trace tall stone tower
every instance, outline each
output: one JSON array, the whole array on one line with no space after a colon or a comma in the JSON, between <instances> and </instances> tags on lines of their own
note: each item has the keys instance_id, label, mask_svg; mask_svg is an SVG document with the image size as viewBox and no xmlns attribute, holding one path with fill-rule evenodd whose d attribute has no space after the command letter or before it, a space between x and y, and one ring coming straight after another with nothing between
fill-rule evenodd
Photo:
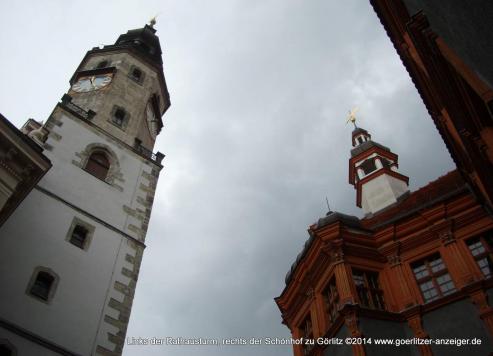
<instances>
[{"instance_id":1,"label":"tall stone tower","mask_svg":"<svg viewBox=\"0 0 493 356\"><path fill-rule=\"evenodd\" d=\"M50 131L45 142L40 142L53 166L0 229L0 341L2 354L23 355L120 355L122 351L145 242L146 233L163 154L152 152L156 138L163 126L161 118L170 105L169 96L163 72L160 43L152 24L120 35L115 44L89 50L70 80L70 89L56 106L43 128Z\"/></svg>"}]
</instances>

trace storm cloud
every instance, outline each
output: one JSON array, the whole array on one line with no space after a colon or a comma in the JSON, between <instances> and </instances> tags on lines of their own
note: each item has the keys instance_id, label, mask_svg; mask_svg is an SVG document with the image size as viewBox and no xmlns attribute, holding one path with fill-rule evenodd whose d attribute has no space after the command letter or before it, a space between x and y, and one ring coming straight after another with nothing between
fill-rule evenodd
<instances>
[{"instance_id":1,"label":"storm cloud","mask_svg":"<svg viewBox=\"0 0 493 356\"><path fill-rule=\"evenodd\" d=\"M326 196L333 210L362 216L361 210L355 206L355 189L348 184L348 163L352 127L346 124L347 111L358 106L358 124L370 132L374 140L390 148L399 155L400 172L410 177L410 188L414 190L454 168L449 155L395 50L367 0L335 1L322 0L300 1L293 0L243 1L236 0L186 1L50 1L1 2L0 7L0 37L3 47L0 63L0 111L19 127L29 117L45 121L55 104L68 89L68 81L87 50L102 44L112 44L120 33L141 26L158 12L157 28L163 50L164 70L173 105L164 116L164 128L154 148L166 154L158 186L127 337L212 337L217 338L290 337L273 299L284 289L284 277L308 236L305 229L327 212ZM289 355L290 346L129 346L124 348L124 355Z\"/></svg>"}]
</instances>

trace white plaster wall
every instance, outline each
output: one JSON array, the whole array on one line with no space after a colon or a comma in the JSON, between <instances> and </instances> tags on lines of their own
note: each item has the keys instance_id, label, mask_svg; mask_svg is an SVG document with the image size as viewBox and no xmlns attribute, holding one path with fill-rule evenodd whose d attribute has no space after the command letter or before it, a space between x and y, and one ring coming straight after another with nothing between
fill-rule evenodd
<instances>
[{"instance_id":1,"label":"white plaster wall","mask_svg":"<svg viewBox=\"0 0 493 356\"><path fill-rule=\"evenodd\" d=\"M60 196L64 199L134 237L138 237L136 233L128 229L130 217L122 211L124 205L132 207L138 206L143 207L136 200L138 196L144 197L142 193L138 188L140 183L148 184L142 176L143 169L149 172L153 170L144 163L144 159L116 141L92 128L80 120L72 117L68 114L61 112L58 119L62 122L62 126L54 126L52 131L61 136L61 140L55 140L52 135L46 142L54 148L50 151L45 151L47 157L52 161L53 167L40 182L40 186ZM124 182L115 182L124 189L121 191L86 172L72 163L73 160L78 161L82 160L75 153L83 151L90 143L99 143L108 145L117 156Z\"/></svg>"},{"instance_id":2,"label":"white plaster wall","mask_svg":"<svg viewBox=\"0 0 493 356\"><path fill-rule=\"evenodd\" d=\"M362 206L365 213L374 213L396 202L398 197L400 196L408 190L406 183L386 174L382 174L366 183L362 187Z\"/></svg>"},{"instance_id":3,"label":"white plaster wall","mask_svg":"<svg viewBox=\"0 0 493 356\"><path fill-rule=\"evenodd\" d=\"M118 273L114 273L111 283L112 286L118 281L126 285L130 283L130 278L121 274L120 272L124 266L131 271L134 266L125 260L125 255L128 254L135 258L135 250L131 248L128 240L122 240L116 262L115 269ZM98 332L96 345L100 345L112 351L115 345L108 341L108 333L116 335L118 331L115 327L107 323L102 323ZM105 303L107 305L111 298L123 303L124 295L119 291L112 288L108 292ZM108 315L118 320L119 314L115 309L107 307L105 310L105 315ZM92 352L95 353L96 346Z\"/></svg>"},{"instance_id":4,"label":"white plaster wall","mask_svg":"<svg viewBox=\"0 0 493 356\"><path fill-rule=\"evenodd\" d=\"M33 342L7 330L0 327L0 339L6 339L13 345L14 345L17 352L17 356L59 356L60 354L50 350L38 344Z\"/></svg>"},{"instance_id":5,"label":"white plaster wall","mask_svg":"<svg viewBox=\"0 0 493 356\"><path fill-rule=\"evenodd\" d=\"M9 287L0 289L0 316L40 336L80 354L89 355L93 346L105 304L106 296L115 272L115 264L122 237L117 233L83 215L76 212L60 202L34 189L0 230L0 284ZM50 304L43 303L26 294L26 290L33 271L38 265L52 269L60 278L55 294ZM94 226L95 230L91 243L87 251L78 248L65 240L74 216Z\"/></svg>"}]
</instances>

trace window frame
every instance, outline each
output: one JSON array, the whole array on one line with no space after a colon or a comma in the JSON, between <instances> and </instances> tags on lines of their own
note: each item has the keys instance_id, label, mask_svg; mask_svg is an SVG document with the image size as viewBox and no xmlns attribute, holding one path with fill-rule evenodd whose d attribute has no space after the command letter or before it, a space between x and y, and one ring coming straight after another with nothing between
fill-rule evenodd
<instances>
[{"instance_id":1,"label":"window frame","mask_svg":"<svg viewBox=\"0 0 493 356\"><path fill-rule=\"evenodd\" d=\"M108 176L111 169L111 160L108 155L104 150L93 150L89 155L86 161L84 166L84 170L93 176L105 182ZM95 159L91 158L95 155L103 155L109 166L105 166ZM98 171L92 168L93 167L101 167L105 169L104 177L100 175Z\"/></svg>"},{"instance_id":2,"label":"window frame","mask_svg":"<svg viewBox=\"0 0 493 356\"><path fill-rule=\"evenodd\" d=\"M77 217L74 217L72 221L68 231L66 235L65 240L72 245L82 250L87 251L92 241L95 230L95 226L92 225L84 221ZM83 228L87 231L86 238L85 236L83 247L78 246L71 241L72 239L73 233L77 226L81 226Z\"/></svg>"},{"instance_id":3,"label":"window frame","mask_svg":"<svg viewBox=\"0 0 493 356\"><path fill-rule=\"evenodd\" d=\"M352 268L352 278L354 285L356 289L357 295L360 305L366 308L376 310L386 310L384 294L383 290L380 285L379 277L379 273L376 271L359 269L357 268ZM362 284L357 283L355 277L361 275ZM362 293L366 293L366 302L363 301L362 297Z\"/></svg>"},{"instance_id":4,"label":"window frame","mask_svg":"<svg viewBox=\"0 0 493 356\"><path fill-rule=\"evenodd\" d=\"M314 339L313 324L313 323L310 310L309 310L298 327L298 329L304 341L305 340L310 339L310 340ZM303 354L304 355L310 355L314 347L314 345L304 342L301 346Z\"/></svg>"},{"instance_id":5,"label":"window frame","mask_svg":"<svg viewBox=\"0 0 493 356\"><path fill-rule=\"evenodd\" d=\"M490 230L483 234L464 240L468 250L471 254L484 278L488 279L493 277L493 231ZM481 247L485 250L484 251L474 255L474 249L471 249L471 246L478 243L481 243ZM480 261L486 259L487 263L490 273L487 276L482 269L485 267L481 267Z\"/></svg>"},{"instance_id":6,"label":"window frame","mask_svg":"<svg viewBox=\"0 0 493 356\"><path fill-rule=\"evenodd\" d=\"M325 313L328 323L328 327L333 324L339 315L339 303L340 299L337 287L335 275L329 279L329 281L326 286L322 291L322 296L324 303Z\"/></svg>"},{"instance_id":7,"label":"window frame","mask_svg":"<svg viewBox=\"0 0 493 356\"><path fill-rule=\"evenodd\" d=\"M41 266L37 266L33 271L26 289L26 294L30 297L38 301L42 302L46 304L51 304L59 283L59 277L54 271L49 268ZM53 279L49 287L48 293L46 299L36 294L32 294L32 289L38 279L38 275L41 273L46 274L53 278Z\"/></svg>"},{"instance_id":8,"label":"window frame","mask_svg":"<svg viewBox=\"0 0 493 356\"><path fill-rule=\"evenodd\" d=\"M457 291L455 284L441 255L437 252L417 261L410 263L410 267L416 281L425 305L426 304L435 301L451 294ZM439 270L433 270L437 265L432 263L437 260L440 259L443 266L443 268ZM438 293L431 298L426 298L425 293L432 290ZM441 286L449 284L450 282L453 288L442 292ZM444 283L440 283L438 279L448 275L448 280ZM423 290L422 286L428 284L429 286L431 282L432 288ZM424 272L425 270L427 274L418 278L418 275ZM416 270L422 266L426 267L417 272Z\"/></svg>"},{"instance_id":9,"label":"window frame","mask_svg":"<svg viewBox=\"0 0 493 356\"><path fill-rule=\"evenodd\" d=\"M111 123L114 126L118 128L123 131L126 131L127 126L130 119L130 115L128 111L123 107L115 105L114 105L110 114L110 116L107 121ZM123 112L123 117L121 118L117 118L117 113L119 112Z\"/></svg>"},{"instance_id":10,"label":"window frame","mask_svg":"<svg viewBox=\"0 0 493 356\"><path fill-rule=\"evenodd\" d=\"M140 85L142 85L146 76L146 75L145 71L141 68L135 65L132 65L129 70L128 75L129 78L135 82ZM138 78L134 76L134 71L136 70L140 71L140 77Z\"/></svg>"}]
</instances>

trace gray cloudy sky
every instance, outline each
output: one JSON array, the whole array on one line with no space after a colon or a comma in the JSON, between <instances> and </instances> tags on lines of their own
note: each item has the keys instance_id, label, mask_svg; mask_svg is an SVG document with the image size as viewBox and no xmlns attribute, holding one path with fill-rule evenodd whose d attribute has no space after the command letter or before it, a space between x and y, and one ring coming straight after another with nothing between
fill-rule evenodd
<instances>
[{"instance_id":1,"label":"gray cloudy sky","mask_svg":"<svg viewBox=\"0 0 493 356\"><path fill-rule=\"evenodd\" d=\"M45 120L57 102L68 89L68 81L87 50L100 44L112 44L120 33L142 26L152 15L159 13L157 27L164 53L165 73L173 105L164 117L165 125L155 148L166 154L153 211L143 262L127 336L158 337L287 337L289 333L273 300L284 289L284 277L307 237L306 228L326 212L325 197L329 198L332 209L361 216L361 211L355 205L355 192L347 179L351 128L345 122L348 108L359 106L359 124L370 131L374 139L399 154L401 172L408 175L413 190L453 169L453 164L417 93L368 0L335 1L323 0L251 0L83 1L48 0L44 1L1 1L0 6L0 41L3 47L0 62L0 111L19 127L28 117ZM260 346L244 347L148 347L126 346L124 355L288 355L289 347Z\"/></svg>"}]
</instances>

